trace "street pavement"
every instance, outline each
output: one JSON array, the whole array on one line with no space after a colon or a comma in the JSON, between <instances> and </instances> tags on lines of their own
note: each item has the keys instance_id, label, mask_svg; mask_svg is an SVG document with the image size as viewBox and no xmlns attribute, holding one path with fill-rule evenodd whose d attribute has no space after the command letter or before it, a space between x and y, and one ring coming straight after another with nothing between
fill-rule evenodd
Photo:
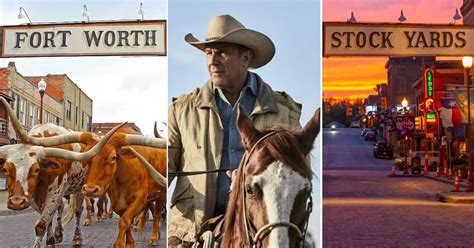
<instances>
[{"instance_id":1,"label":"street pavement","mask_svg":"<svg viewBox=\"0 0 474 248\"><path fill-rule=\"evenodd\" d=\"M32 247L34 243L35 237L34 225L39 217L38 213L30 209L19 211L11 211L6 208L6 191L0 191L0 248L19 247ZM83 247L112 247L117 237L119 216L114 214L113 218L102 222L97 222L94 216L91 226L82 226ZM135 247L149 247L148 242L152 228L152 220L146 222L144 233L139 233L132 230L132 234L135 241ZM63 242L55 247L73 247L72 241L75 225L75 219L65 227ZM158 247L165 247L166 243L166 222L162 221L161 226L161 238ZM81 220L81 225L85 217L85 208ZM43 241L43 247L45 244L46 238L44 236ZM56 223L56 218L54 218L53 228Z\"/></svg>"},{"instance_id":2,"label":"street pavement","mask_svg":"<svg viewBox=\"0 0 474 248\"><path fill-rule=\"evenodd\" d=\"M386 159L374 159L373 154L373 142L365 142L360 135L360 129L347 129L334 130L324 129L323 134L323 247L474 247L473 235L474 225L474 205L464 204L442 203L435 198L438 193L450 191L454 186L422 177L386 177L390 174L393 161Z\"/></svg>"}]
</instances>

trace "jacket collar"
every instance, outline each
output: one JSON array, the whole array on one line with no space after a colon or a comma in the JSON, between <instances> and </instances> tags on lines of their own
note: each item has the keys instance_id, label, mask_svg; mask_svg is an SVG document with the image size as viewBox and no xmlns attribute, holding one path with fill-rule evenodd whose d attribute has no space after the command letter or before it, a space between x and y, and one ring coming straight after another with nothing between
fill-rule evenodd
<instances>
[{"instance_id":1,"label":"jacket collar","mask_svg":"<svg viewBox=\"0 0 474 248\"><path fill-rule=\"evenodd\" d=\"M278 113L277 107L276 100L273 94L271 87L262 80L259 75L255 74L257 79L257 86L258 92L256 101L251 115L262 114L269 112ZM218 110L217 105L214 96L213 89L214 89L212 81L208 80L201 88L197 95L195 99L195 106L199 108L212 108L217 114Z\"/></svg>"}]
</instances>

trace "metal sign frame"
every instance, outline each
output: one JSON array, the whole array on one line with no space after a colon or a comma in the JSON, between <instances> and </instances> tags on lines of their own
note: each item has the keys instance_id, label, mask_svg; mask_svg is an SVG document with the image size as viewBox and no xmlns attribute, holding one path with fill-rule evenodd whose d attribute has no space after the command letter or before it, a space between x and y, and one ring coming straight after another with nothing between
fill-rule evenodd
<instances>
[{"instance_id":1,"label":"metal sign frame","mask_svg":"<svg viewBox=\"0 0 474 248\"><path fill-rule=\"evenodd\" d=\"M88 22L73 22L51 23L45 23L29 25L1 26L0 29L0 57L4 58L21 57L61 57L66 56L70 57L83 56L167 56L167 20L140 20L138 21L110 21ZM28 54L29 53L21 54L5 54L5 50L4 46L6 45L6 32L13 30L23 30L46 29L50 28L54 29L61 28L85 28L89 27L93 28L102 27L118 27L121 26L133 26L160 26L163 30L163 43L160 47L160 51L156 52L144 52L137 49L137 52L120 52L116 51L104 52L92 52L88 53L80 52L58 52L50 53Z\"/></svg>"},{"instance_id":2,"label":"metal sign frame","mask_svg":"<svg viewBox=\"0 0 474 248\"><path fill-rule=\"evenodd\" d=\"M474 41L470 37L474 36L474 25L435 24L412 24L390 23L358 23L336 22L323 22L323 57L328 57L337 56L341 57L374 56L474 56ZM328 48L328 42L331 36L330 31L338 30L342 28L351 32L344 37L345 41L349 40L351 36L355 38L359 34L354 31L373 31L374 34L365 35L365 44L370 43L369 39L377 37L386 40L392 37L390 34L381 34L375 35L375 33L381 31L394 33L395 32L400 32L409 38L411 33L405 34L402 32L409 32L422 31L434 38L441 39L434 34L440 31L442 36L443 32L454 31L465 32L464 36L459 35L465 42L464 46L462 50L457 50L445 48L430 47L426 48L407 47L395 47L394 42L390 43L397 49L381 49L384 47L362 49L358 52L353 49L344 51L336 51ZM427 38L423 35L413 33L411 37L412 42L419 39L427 43ZM397 43L402 38L395 36ZM374 42L369 45L378 45ZM354 42L350 48L353 48Z\"/></svg>"}]
</instances>

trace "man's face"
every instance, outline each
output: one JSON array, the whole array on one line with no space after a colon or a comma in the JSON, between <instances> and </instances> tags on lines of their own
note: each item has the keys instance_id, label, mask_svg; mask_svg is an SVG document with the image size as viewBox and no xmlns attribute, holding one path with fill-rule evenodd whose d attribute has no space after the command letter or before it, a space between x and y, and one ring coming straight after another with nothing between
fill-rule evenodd
<instances>
[{"instance_id":1,"label":"man's face","mask_svg":"<svg viewBox=\"0 0 474 248\"><path fill-rule=\"evenodd\" d=\"M241 51L239 47L236 45L228 43L211 43L206 46L205 51L207 59L208 72L209 72L212 82L217 86L224 89L229 89L238 88L238 91L242 87L246 77L252 54L251 50L245 51Z\"/></svg>"}]
</instances>

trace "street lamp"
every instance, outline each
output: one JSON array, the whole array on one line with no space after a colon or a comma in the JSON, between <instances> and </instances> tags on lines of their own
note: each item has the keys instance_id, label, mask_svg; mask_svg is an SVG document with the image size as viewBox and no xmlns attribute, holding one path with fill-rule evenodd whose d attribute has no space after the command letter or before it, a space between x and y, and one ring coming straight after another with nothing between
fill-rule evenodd
<instances>
[{"instance_id":1,"label":"street lamp","mask_svg":"<svg viewBox=\"0 0 474 248\"><path fill-rule=\"evenodd\" d=\"M40 124L43 124L43 99L47 84L42 77L39 83L38 82L38 86L40 97Z\"/></svg>"},{"instance_id":2,"label":"street lamp","mask_svg":"<svg viewBox=\"0 0 474 248\"><path fill-rule=\"evenodd\" d=\"M27 13L23 7L20 7L19 9L19 13L17 17L17 19L21 20L25 19L25 16L26 14L26 16L29 22L28 24L32 24L32 22L30 18ZM25 14L25 15L24 16L23 13ZM23 24L23 21L22 22Z\"/></svg>"},{"instance_id":3,"label":"street lamp","mask_svg":"<svg viewBox=\"0 0 474 248\"><path fill-rule=\"evenodd\" d=\"M403 127L405 135L404 137L405 145L404 157L405 165L404 175L409 175L408 168L407 158L408 148L408 144L407 125L407 121L406 116L403 117ZM404 99L401 102L401 104L403 108L403 113L404 115L407 113L408 101L406 98L402 98Z\"/></svg>"},{"instance_id":4,"label":"street lamp","mask_svg":"<svg viewBox=\"0 0 474 248\"><path fill-rule=\"evenodd\" d=\"M140 7L138 13L138 20L144 21L142 20L144 20L144 16L143 3L140 3Z\"/></svg>"},{"instance_id":5,"label":"street lamp","mask_svg":"<svg viewBox=\"0 0 474 248\"><path fill-rule=\"evenodd\" d=\"M470 74L470 69L472 66L472 57L466 56L462 58L463 65L465 69L465 79L467 87L467 107L468 121L468 125L466 135L466 139L467 157L468 167L471 172L468 178L468 185L465 192L474 192L474 176L472 172L474 172L473 164L472 159L472 142L471 131L472 133L471 126L471 111L470 88L470 81L471 83Z\"/></svg>"},{"instance_id":6,"label":"street lamp","mask_svg":"<svg viewBox=\"0 0 474 248\"><path fill-rule=\"evenodd\" d=\"M81 14L84 19L87 18L87 22L91 22L90 21L88 10L86 5L84 3L83 8L82 14Z\"/></svg>"},{"instance_id":7,"label":"street lamp","mask_svg":"<svg viewBox=\"0 0 474 248\"><path fill-rule=\"evenodd\" d=\"M357 22L353 11L351 11L351 15L349 19L347 19L347 22L350 23L356 23Z\"/></svg>"},{"instance_id":8,"label":"street lamp","mask_svg":"<svg viewBox=\"0 0 474 248\"><path fill-rule=\"evenodd\" d=\"M404 114L406 114L408 105L408 100L405 98L404 97L401 103L401 106L402 104Z\"/></svg>"}]
</instances>

